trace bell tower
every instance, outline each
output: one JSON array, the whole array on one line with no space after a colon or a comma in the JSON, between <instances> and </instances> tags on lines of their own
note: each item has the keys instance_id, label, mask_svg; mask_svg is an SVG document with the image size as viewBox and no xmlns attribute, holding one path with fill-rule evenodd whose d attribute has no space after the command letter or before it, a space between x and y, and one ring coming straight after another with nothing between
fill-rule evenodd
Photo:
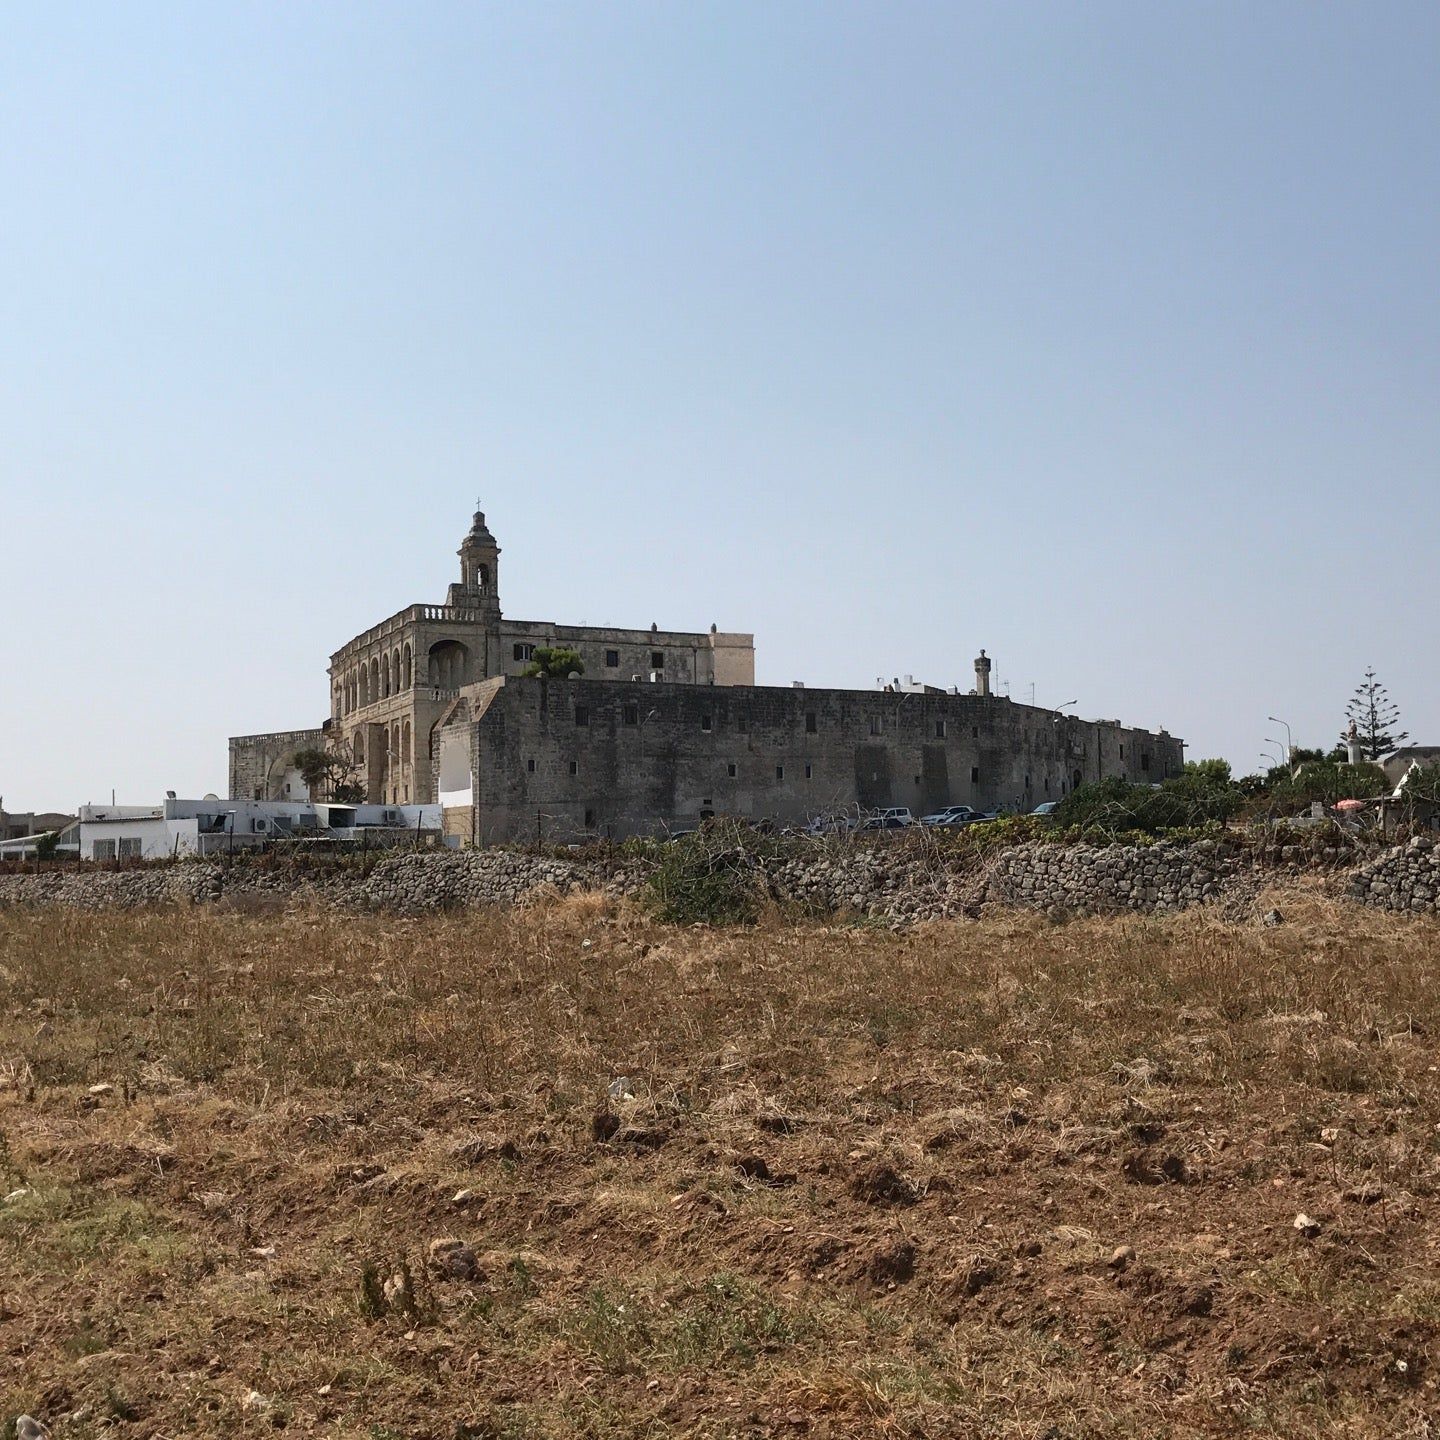
<instances>
[{"instance_id":1,"label":"bell tower","mask_svg":"<svg viewBox=\"0 0 1440 1440\"><path fill-rule=\"evenodd\" d=\"M461 581L449 587L447 602L452 607L480 609L497 618L500 613L498 593L498 560L501 550L487 526L483 512L477 509L470 530L464 539L458 552L461 563Z\"/></svg>"}]
</instances>

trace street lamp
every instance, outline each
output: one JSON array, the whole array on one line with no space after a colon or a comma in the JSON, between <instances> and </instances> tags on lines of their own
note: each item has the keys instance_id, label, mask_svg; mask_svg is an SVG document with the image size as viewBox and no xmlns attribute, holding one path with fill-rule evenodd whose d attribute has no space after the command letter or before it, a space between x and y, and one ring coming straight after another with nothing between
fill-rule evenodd
<instances>
[{"instance_id":1,"label":"street lamp","mask_svg":"<svg viewBox=\"0 0 1440 1440\"><path fill-rule=\"evenodd\" d=\"M1287 737L1285 749L1285 755L1288 760L1293 757L1294 751L1291 728L1287 722L1275 716L1266 716L1273 723L1281 725L1285 728Z\"/></svg>"},{"instance_id":2,"label":"street lamp","mask_svg":"<svg viewBox=\"0 0 1440 1440\"><path fill-rule=\"evenodd\" d=\"M1279 755L1279 749L1278 742L1274 741L1267 741L1267 743L1273 743L1277 745L1277 755L1273 756L1267 751L1261 752L1262 757L1268 762L1274 762L1275 767L1283 768L1285 762L1282 756Z\"/></svg>"}]
</instances>

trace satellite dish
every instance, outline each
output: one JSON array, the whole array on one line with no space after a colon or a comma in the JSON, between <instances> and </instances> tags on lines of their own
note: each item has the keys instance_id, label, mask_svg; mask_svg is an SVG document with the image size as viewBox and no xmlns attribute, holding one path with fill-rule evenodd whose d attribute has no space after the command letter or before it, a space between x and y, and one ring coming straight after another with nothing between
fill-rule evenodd
<instances>
[{"instance_id":1,"label":"satellite dish","mask_svg":"<svg viewBox=\"0 0 1440 1440\"><path fill-rule=\"evenodd\" d=\"M202 797L204 801L210 802L213 801L218 801L219 799L218 795L211 793L207 793Z\"/></svg>"}]
</instances>

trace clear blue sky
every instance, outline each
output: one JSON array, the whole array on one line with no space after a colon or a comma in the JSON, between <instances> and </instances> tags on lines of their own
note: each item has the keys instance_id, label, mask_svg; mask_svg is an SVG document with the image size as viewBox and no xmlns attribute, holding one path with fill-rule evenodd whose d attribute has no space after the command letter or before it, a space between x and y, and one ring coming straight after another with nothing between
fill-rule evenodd
<instances>
[{"instance_id":1,"label":"clear blue sky","mask_svg":"<svg viewBox=\"0 0 1440 1440\"><path fill-rule=\"evenodd\" d=\"M519 618L754 630L761 682L867 686L883 673L966 685L983 644L1015 696L1160 726L1250 769L1277 713L1308 743L1330 743L1367 662L1386 680L1417 739L1440 743L1436 562L1440 509L1440 6L1429 3L823 3L35 4L8 6L0 46L0 595L0 791L11 809L224 789L227 734L314 724L326 713L328 653L403 604L441 599L477 495L501 543L504 607Z\"/></svg>"}]
</instances>

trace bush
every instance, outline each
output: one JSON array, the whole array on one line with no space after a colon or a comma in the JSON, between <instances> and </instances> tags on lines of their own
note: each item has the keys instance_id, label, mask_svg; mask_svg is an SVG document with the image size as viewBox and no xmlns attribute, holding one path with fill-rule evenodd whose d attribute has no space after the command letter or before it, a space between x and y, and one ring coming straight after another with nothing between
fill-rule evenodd
<instances>
[{"instance_id":1,"label":"bush","mask_svg":"<svg viewBox=\"0 0 1440 1440\"><path fill-rule=\"evenodd\" d=\"M1117 777L1082 786L1063 799L1054 814L1057 825L1085 832L1113 833L1135 831L1152 834L1179 829L1190 830L1222 823L1240 811L1244 794L1217 770L1196 768L1157 787L1134 785Z\"/></svg>"},{"instance_id":2,"label":"bush","mask_svg":"<svg viewBox=\"0 0 1440 1440\"><path fill-rule=\"evenodd\" d=\"M696 832L659 846L658 862L647 883L647 900L657 917L666 922L680 924L747 924L755 922L768 894L761 867L765 853L775 849L775 842L736 821L711 821Z\"/></svg>"}]
</instances>

